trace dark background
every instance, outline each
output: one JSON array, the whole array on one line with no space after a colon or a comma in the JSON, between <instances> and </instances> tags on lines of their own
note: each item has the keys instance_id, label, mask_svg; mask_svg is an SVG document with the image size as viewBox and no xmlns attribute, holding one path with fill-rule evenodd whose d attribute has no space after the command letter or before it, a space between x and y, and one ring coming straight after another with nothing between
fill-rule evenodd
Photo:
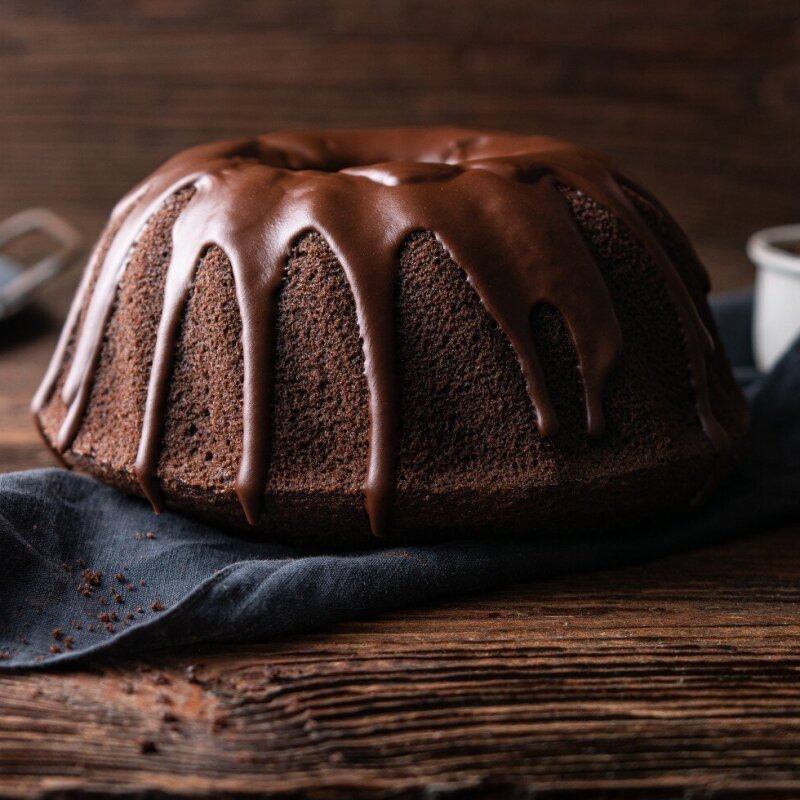
<instances>
[{"instance_id":1,"label":"dark background","mask_svg":"<svg viewBox=\"0 0 800 800\"><path fill-rule=\"evenodd\" d=\"M54 2L0 2L0 136L1 142L0 215L39 203L56 208L93 239L118 196L175 151L198 141L289 127L452 123L559 135L611 152L624 167L660 195L693 237L719 289L747 283L752 275L742 249L748 234L759 227L800 220L800 1L722 2L691 0L631 0L527 2L509 0L385 1L376 0L240 2L154 0L138 2Z\"/></svg>"}]
</instances>

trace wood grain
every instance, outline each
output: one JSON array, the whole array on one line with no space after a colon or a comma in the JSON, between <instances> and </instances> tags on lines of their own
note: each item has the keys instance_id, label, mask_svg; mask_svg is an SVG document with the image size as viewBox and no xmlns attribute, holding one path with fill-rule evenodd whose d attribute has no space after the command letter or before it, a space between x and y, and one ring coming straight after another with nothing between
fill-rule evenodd
<instances>
[{"instance_id":1,"label":"wood grain","mask_svg":"<svg viewBox=\"0 0 800 800\"><path fill-rule=\"evenodd\" d=\"M4 796L68 796L87 792L146 795L341 797L715 797L792 797L800 793L800 624L796 530L652 565L517 588L389 616L381 620L340 625L332 632L259 646L151 658L147 663L110 665L81 673L0 678L0 793Z\"/></svg>"},{"instance_id":2,"label":"wood grain","mask_svg":"<svg viewBox=\"0 0 800 800\"><path fill-rule=\"evenodd\" d=\"M180 0L124 3L2 0L3 25L0 31L0 140L3 144L0 214L42 203L68 215L93 239L120 194L180 148L200 141L288 127L451 123L561 135L607 151L661 196L694 238L720 289L749 282L752 273L742 251L748 233L762 226L796 221L800 169L800 13L796 0L643 3L630 0L531 2L527 0L381 0L279 0L271 2Z\"/></svg>"}]
</instances>

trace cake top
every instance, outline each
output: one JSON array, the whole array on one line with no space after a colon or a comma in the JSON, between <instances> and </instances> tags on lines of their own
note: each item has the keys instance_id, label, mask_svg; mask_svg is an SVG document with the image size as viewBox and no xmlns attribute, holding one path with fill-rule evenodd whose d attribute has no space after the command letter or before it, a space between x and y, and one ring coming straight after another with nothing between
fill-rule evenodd
<instances>
[{"instance_id":1,"label":"cake top","mask_svg":"<svg viewBox=\"0 0 800 800\"><path fill-rule=\"evenodd\" d=\"M395 482L398 412L393 322L399 249L414 231L431 230L457 263L517 354L542 436L555 437L559 425L544 380L530 326L531 311L539 303L551 304L563 315L573 338L584 388L588 436L603 435L603 389L623 345L614 305L596 262L559 187L572 187L599 203L632 232L657 268L676 310L685 339L699 419L709 439L721 453L728 448L728 435L714 417L709 398L705 361L714 344L678 271L620 185L624 181L607 160L593 151L548 137L437 128L279 133L194 147L172 158L119 203L113 214L120 225L102 262L90 264L86 274L98 274L62 393L69 409L56 446L66 450L80 425L119 281L139 233L170 195L192 186L194 194L176 222L136 469L141 487L157 509L161 503L156 468L172 359L197 262L209 245L221 248L231 261L241 313L244 364L243 447L236 489L247 518L254 524L260 514L268 470L272 344L278 292L293 244L305 233L317 230L336 254L353 293L363 347L369 398L369 453L364 491L371 527L378 536L387 528Z\"/></svg>"}]
</instances>

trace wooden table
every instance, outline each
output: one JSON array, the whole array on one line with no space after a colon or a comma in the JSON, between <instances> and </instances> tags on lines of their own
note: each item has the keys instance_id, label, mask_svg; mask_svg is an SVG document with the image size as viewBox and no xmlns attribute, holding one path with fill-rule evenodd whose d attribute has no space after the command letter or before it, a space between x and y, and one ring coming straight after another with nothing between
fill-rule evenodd
<instances>
[{"instance_id":1,"label":"wooden table","mask_svg":"<svg viewBox=\"0 0 800 800\"><path fill-rule=\"evenodd\" d=\"M326 632L247 647L200 649L72 671L0 677L0 796L80 797L87 793L145 796L432 797L633 797L740 797L800 795L800 553L797 528L640 567L521 586L340 626ZM26 406L53 344L56 327L50 316L64 305L65 291L53 286L42 311L0 328L0 470L50 465L29 419Z\"/></svg>"}]
</instances>

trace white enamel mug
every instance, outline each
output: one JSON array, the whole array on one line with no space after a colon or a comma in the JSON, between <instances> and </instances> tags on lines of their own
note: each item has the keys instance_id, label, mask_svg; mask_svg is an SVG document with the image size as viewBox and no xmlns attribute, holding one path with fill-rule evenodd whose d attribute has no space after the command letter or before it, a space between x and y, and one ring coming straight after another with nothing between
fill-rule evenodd
<instances>
[{"instance_id":1,"label":"white enamel mug","mask_svg":"<svg viewBox=\"0 0 800 800\"><path fill-rule=\"evenodd\" d=\"M751 235L747 245L747 254L757 268L754 296L753 344L756 365L762 371L769 371L800 333L800 223L766 229ZM797 255L780 246L791 245L799 250Z\"/></svg>"}]
</instances>

